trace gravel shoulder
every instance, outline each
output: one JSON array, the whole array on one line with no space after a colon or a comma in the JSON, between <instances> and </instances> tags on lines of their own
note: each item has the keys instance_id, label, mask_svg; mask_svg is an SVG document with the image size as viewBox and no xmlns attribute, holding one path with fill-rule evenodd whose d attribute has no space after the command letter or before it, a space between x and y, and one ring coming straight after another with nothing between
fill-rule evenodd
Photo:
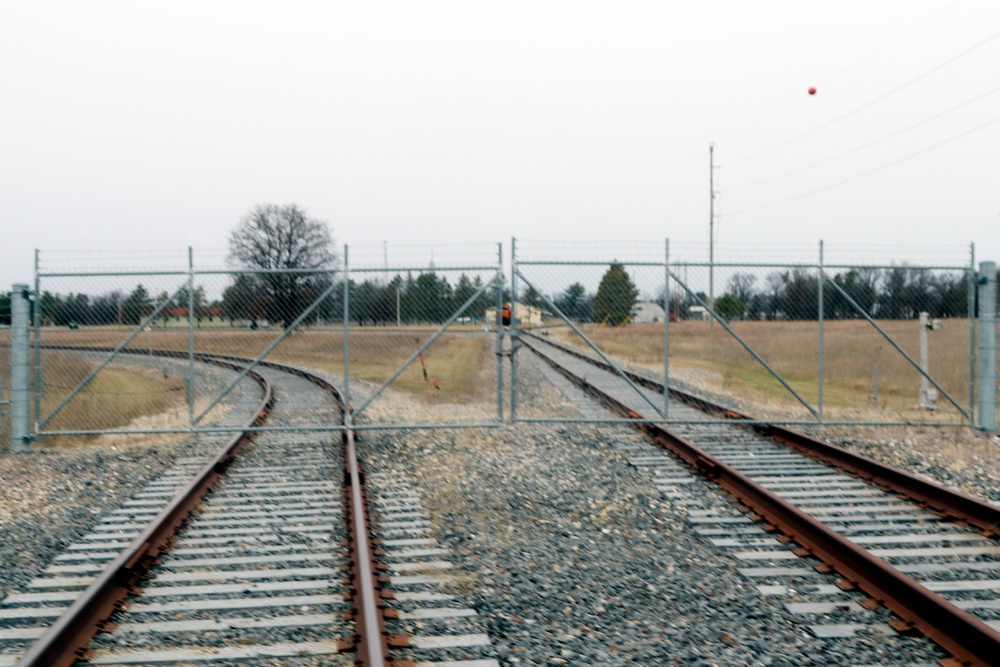
<instances>
[{"instance_id":1,"label":"gravel shoulder","mask_svg":"<svg viewBox=\"0 0 1000 667\"><path fill-rule=\"evenodd\" d=\"M764 597L736 571L741 564L689 530L684 502L662 498L648 477L629 466L625 455L610 445L639 441L631 427L581 424L520 424L492 430L366 432L362 452L371 471L402 470L416 479L441 539L446 542L467 578L466 602L477 609L504 665L794 665L861 664L900 665L929 664L942 656L924 640L861 631L851 639L829 642L813 637L802 620L792 617L781 600ZM575 402L548 383L536 368L523 363L522 404L550 414L578 414ZM703 490L718 505L726 502L706 484ZM420 409L397 395L400 410ZM874 614L875 621L885 622L891 617L885 611Z\"/></svg>"},{"instance_id":2,"label":"gravel shoulder","mask_svg":"<svg viewBox=\"0 0 1000 667\"><path fill-rule=\"evenodd\" d=\"M834 645L817 639L777 601L762 597L738 572L735 560L692 534L687 525L688 508L681 502L661 497L649 478L628 465L626 456L611 445L639 441L630 426L524 423L492 429L365 431L360 438L361 452L370 471L403 470L418 482L440 538L447 543L466 584L466 601L478 611L504 665L657 665L668 664L716 665L925 664L941 656L923 640L863 633ZM6 491L0 499L0 596L15 592L97 520L182 456L193 456L217 444L206 439L181 438L149 444L104 443L83 449L0 454L0 482ZM998 441L970 430L826 429L814 433L859 452L998 501ZM483 406L434 405L390 391L371 407L369 419L419 422L482 416ZM579 402L553 386L531 364L523 363L520 387L523 414L531 416L579 416ZM351 384L360 397L367 389Z\"/></svg>"},{"instance_id":3,"label":"gravel shoulder","mask_svg":"<svg viewBox=\"0 0 1000 667\"><path fill-rule=\"evenodd\" d=\"M0 562L0 598L18 592L61 552L89 530L103 514L115 508L171 466L177 458L201 455L220 446L223 437L178 435L145 437L119 435L98 437L92 445L74 448L38 448L26 453L12 453L5 442L0 452ZM246 420L256 404L244 407L240 403L259 401L259 390L249 381L245 381L226 400L227 409L219 412L229 419ZM198 379L201 392L220 390L234 377L230 371L200 367ZM182 375L184 370L174 362L159 359L158 364L169 368L172 373ZM142 363L123 356L122 364Z\"/></svg>"}]
</instances>

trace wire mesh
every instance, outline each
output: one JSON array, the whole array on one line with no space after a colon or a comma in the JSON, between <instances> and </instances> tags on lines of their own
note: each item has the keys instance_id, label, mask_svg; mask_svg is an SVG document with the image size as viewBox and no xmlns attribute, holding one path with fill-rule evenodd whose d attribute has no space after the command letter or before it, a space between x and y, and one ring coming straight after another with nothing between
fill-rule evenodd
<instances>
[{"instance_id":1,"label":"wire mesh","mask_svg":"<svg viewBox=\"0 0 1000 667\"><path fill-rule=\"evenodd\" d=\"M350 392L356 420L360 425L376 423L435 424L493 424L498 420L497 400L496 311L499 269L496 253L492 265L451 268L435 265L419 270L354 269L353 263L350 271L348 336Z\"/></svg>"},{"instance_id":2,"label":"wire mesh","mask_svg":"<svg viewBox=\"0 0 1000 667\"><path fill-rule=\"evenodd\" d=\"M11 385L10 342L11 335L10 318L9 293L4 292L0 297L0 447L7 447L11 440L11 412L10 395Z\"/></svg>"},{"instance_id":3,"label":"wire mesh","mask_svg":"<svg viewBox=\"0 0 1000 667\"><path fill-rule=\"evenodd\" d=\"M973 400L969 334L969 247L963 262L957 249L941 249L932 267L902 264L875 248L853 267L839 247L832 254L841 265L820 267L819 247L812 247L812 259L800 246L774 247L770 252L787 260L759 259L769 253L751 251L752 261L736 262L739 252L721 253L727 261L697 261L700 246L669 247L670 280L666 278L667 253L661 249L658 268L648 261L663 243L631 244L624 249L610 242L603 252L588 244L573 261L574 244L534 244L518 240L516 258L519 302L540 308L535 323L547 337L656 380L668 377L671 386L691 390L758 417L783 421L966 423Z\"/></svg>"},{"instance_id":4,"label":"wire mesh","mask_svg":"<svg viewBox=\"0 0 1000 667\"><path fill-rule=\"evenodd\" d=\"M545 374L505 339L527 329L610 364L624 394L650 418L689 419L669 410L658 393L637 386L618 370L635 372L718 400L757 417L792 423L814 421L867 423L963 423L974 399L974 336L969 333L969 248L902 248L895 258L889 249L826 245L821 273L819 246L716 247L712 264L705 245L669 245L659 242L575 243L516 240L514 283L506 283L498 245L404 246L381 245L353 248L324 269L271 270L236 268L217 252L159 251L150 253L38 253L38 343L43 347L32 379L41 433L217 429L247 390L231 374L189 362L188 354L221 354L283 362L317 371L346 392L359 428L494 425L506 414L521 418L580 418L578 406L558 405L540 394ZM9 378L9 355L4 355L0 377ZM176 359L156 357L154 350L174 351ZM315 428L341 428L338 424L316 422ZM503 326L504 309L513 322Z\"/></svg>"}]
</instances>

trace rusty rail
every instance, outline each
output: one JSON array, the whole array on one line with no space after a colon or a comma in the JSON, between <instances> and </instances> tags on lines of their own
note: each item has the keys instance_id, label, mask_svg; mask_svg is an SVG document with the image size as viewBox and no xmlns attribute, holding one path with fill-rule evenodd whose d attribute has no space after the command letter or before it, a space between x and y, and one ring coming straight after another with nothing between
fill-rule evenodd
<instances>
[{"instance_id":1,"label":"rusty rail","mask_svg":"<svg viewBox=\"0 0 1000 667\"><path fill-rule=\"evenodd\" d=\"M124 601L159 556L165 552L173 535L205 494L211 488L252 436L248 431L235 434L212 460L203 467L186 487L177 493L147 526L109 565L84 592L28 650L17 663L17 667L68 667L78 660L87 658L89 641L99 632L112 629L111 615L123 607ZM251 377L263 388L264 395L246 429L263 422L274 401L272 389L263 376L253 372ZM200 361L241 370L237 365L228 361L214 360L201 356ZM171 357L186 354L163 351L159 356Z\"/></svg>"},{"instance_id":2,"label":"rusty rail","mask_svg":"<svg viewBox=\"0 0 1000 667\"><path fill-rule=\"evenodd\" d=\"M88 656L87 646L96 633L114 629L110 617L124 606L124 601L160 555L166 552L172 537L201 499L216 482L239 452L255 436L251 430L236 434L196 475L112 562L95 581L21 658L16 667L67 667ZM344 650L357 649L357 664L367 667L406 667L411 663L387 660L389 646L407 646L406 636L388 635L383 621L388 615L380 600L390 595L380 590L379 567L370 535L364 491L364 475L357 457L353 430L344 432L345 475L352 568L351 579L355 636L341 641ZM299 376L332 394L343 412L343 402L340 393L332 383L309 371L273 362L261 361L259 365ZM248 375L264 389L264 396L253 417L244 428L249 429L262 424L274 402L272 387L261 374L251 371ZM196 360L240 371L252 360L229 355L196 354ZM188 359L184 351L152 350L155 356ZM75 346L57 348L70 351L107 352L112 348ZM149 350L122 350L127 354L150 354Z\"/></svg>"},{"instance_id":3,"label":"rusty rail","mask_svg":"<svg viewBox=\"0 0 1000 667\"><path fill-rule=\"evenodd\" d=\"M773 527L789 536L802 547L796 554L812 555L825 563L820 568L834 570L846 579L846 586L860 588L876 602L892 610L900 619L892 625L901 632L919 631L954 656L953 664L980 667L995 665L1000 652L1000 635L981 620L952 604L758 484L745 475L678 435L651 422L635 424L637 428L690 466L725 489ZM560 365L530 343L528 348L565 377L614 411L630 419L641 419L640 415L623 403L596 388Z\"/></svg>"},{"instance_id":4,"label":"rusty rail","mask_svg":"<svg viewBox=\"0 0 1000 667\"><path fill-rule=\"evenodd\" d=\"M921 505L929 507L957 521L979 527L987 537L1000 537L1000 508L968 494L934 484L904 471L781 426L756 423L749 423L744 426L811 457L837 467L906 497ZM670 396L695 408L732 421L736 424L743 420L754 421L752 417L695 395L670 387ZM559 343L547 340L523 331L521 336L536 339L605 370L614 372L610 366L579 351ZM636 383L646 388L662 393L664 384L636 373L623 371Z\"/></svg>"}]
</instances>

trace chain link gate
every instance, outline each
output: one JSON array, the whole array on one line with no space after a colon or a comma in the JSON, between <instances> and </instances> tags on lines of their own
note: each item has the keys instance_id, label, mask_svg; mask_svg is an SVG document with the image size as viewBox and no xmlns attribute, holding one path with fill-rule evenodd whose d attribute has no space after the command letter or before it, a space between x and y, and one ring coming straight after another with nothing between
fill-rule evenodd
<instances>
[{"instance_id":1,"label":"chain link gate","mask_svg":"<svg viewBox=\"0 0 1000 667\"><path fill-rule=\"evenodd\" d=\"M519 324L518 337L541 334L607 364L637 404L647 409L648 419L670 422L669 402L632 382L624 371L634 371L657 382L711 398L770 423L796 424L953 425L973 423L975 340L973 265L956 262L917 266L880 263L825 262L822 242L814 262L707 262L671 257L669 242L637 245L609 244L581 251L575 244L512 243L512 285L531 322ZM518 387L529 381L515 356L512 413L519 421L582 420L529 414L519 408Z\"/></svg>"},{"instance_id":2,"label":"chain link gate","mask_svg":"<svg viewBox=\"0 0 1000 667\"><path fill-rule=\"evenodd\" d=\"M38 254L34 319L33 437L201 433L230 432L227 416L253 389L245 375L268 360L306 368L331 380L352 407L354 428L496 426L502 418L498 326L485 318L487 308L495 308L502 295L500 246L462 246L458 251L404 248L402 262L377 266L363 251L350 261L346 246L341 266L316 269L240 269L196 265L193 253L157 257L162 269L63 269L57 260L44 267ZM203 355L231 356L249 360L245 370L236 375L199 362ZM308 429L341 430L345 425L316 422ZM264 425L257 430L285 430L282 426Z\"/></svg>"},{"instance_id":3,"label":"chain link gate","mask_svg":"<svg viewBox=\"0 0 1000 667\"><path fill-rule=\"evenodd\" d=\"M498 244L491 246L465 245L419 249L410 247L394 248L392 264L384 247L381 264L371 253L345 252L344 308L343 312L345 356L347 360L342 376L346 399L352 409L347 416L354 429L393 428L472 427L498 426L503 418L502 364L500 355L501 331L495 315L503 294L502 247Z\"/></svg>"},{"instance_id":4,"label":"chain link gate","mask_svg":"<svg viewBox=\"0 0 1000 667\"><path fill-rule=\"evenodd\" d=\"M293 270L234 269L211 257L197 265L193 252L114 258L115 270L72 265L57 256L43 265L38 253L32 315L32 437L229 432L226 418L251 389L245 380L196 361L202 355L232 355L258 364L270 360L315 370L339 387L354 411L347 418L357 429L495 426L505 421L589 421L570 409L535 404L531 398L543 379L522 346L538 335L608 364L627 393L657 421L678 421L663 393L641 388L626 371L726 403L763 420L789 424L969 424L975 407L976 308L973 264L945 263L916 265L824 260L822 246L814 262L691 261L691 250L669 253L669 243L593 246L582 253L576 245L512 242L509 285L504 285L501 246L395 247L391 264L387 248L346 249L337 267ZM0 428L9 428L9 384L0 387ZM497 322L508 304L512 321L506 328ZM316 423L311 429L339 430L342 424ZM4 356L0 377L9 376L10 356Z\"/></svg>"}]
</instances>

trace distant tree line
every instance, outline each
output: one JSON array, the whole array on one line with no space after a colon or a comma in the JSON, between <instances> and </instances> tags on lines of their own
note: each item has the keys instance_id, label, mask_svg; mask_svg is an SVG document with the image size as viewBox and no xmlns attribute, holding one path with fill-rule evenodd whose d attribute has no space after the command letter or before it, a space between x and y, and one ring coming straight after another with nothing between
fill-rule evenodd
<instances>
[{"instance_id":1,"label":"distant tree line","mask_svg":"<svg viewBox=\"0 0 1000 667\"><path fill-rule=\"evenodd\" d=\"M267 285L268 274L234 274L231 283L224 291L221 299L208 301L204 286L195 286L191 299L197 323L209 317L219 317L235 325L239 322L255 326L265 321L289 325L332 286L329 295L313 309L305 323L342 321L344 292L342 282L335 284L330 273L296 275L296 288L283 299L276 297L273 287ZM387 282L375 279L349 283L350 302L349 313L351 320L363 325L395 323L398 316L401 323L442 323L484 286L482 279L462 274L453 285L443 276L432 270L415 275L397 276ZM172 299L166 291L155 297L140 283L128 295L118 289L95 297L84 293L54 294L45 290L41 301L43 322L48 325L67 326L138 325L161 304L168 301L155 320L165 325L171 320L187 320L189 300L188 287L182 287ZM488 287L463 314L473 319L481 319L486 309L495 306L495 293ZM9 323L9 295L4 293L0 306L0 314L6 312Z\"/></svg>"},{"instance_id":2,"label":"distant tree line","mask_svg":"<svg viewBox=\"0 0 1000 667\"><path fill-rule=\"evenodd\" d=\"M84 293L55 294L44 290L41 299L41 317L44 324L61 326L82 325L92 326L111 325L137 325L150 315L159 304L169 301L156 320L164 322L171 318L178 319L187 317L189 302L187 287L181 288L172 299L166 291L154 298L143 285L139 284L126 296L122 290L114 290L94 297ZM206 300L204 286L196 286L193 293L194 314L197 320L219 314L219 302L210 303Z\"/></svg>"},{"instance_id":3,"label":"distant tree line","mask_svg":"<svg viewBox=\"0 0 1000 667\"><path fill-rule=\"evenodd\" d=\"M331 323L343 320L344 283L335 283L332 273L320 271L296 276L295 289L281 297L280 287L268 283L268 273L235 273L220 299L208 301L204 286L196 286L191 297L197 322L212 316L227 319L232 325L264 322L289 324L333 285L333 289L310 314L305 323ZM913 319L923 310L935 318L967 317L968 288L966 275L902 266L884 270L861 268L835 274L833 280L866 314L879 319ZM396 275L391 280L372 278L361 282L349 281L349 319L362 325L405 323L443 323L483 286L483 279L462 274L453 284L432 269L418 274ZM816 320L818 311L818 278L815 271L797 268L769 273L762 282L752 273L736 273L729 277L725 292L715 299L716 312L725 319ZM119 289L95 296L82 293L56 294L46 291L41 295L42 321L48 325L137 325L160 304L170 301L157 317L157 322L187 319L189 298L186 285L172 297L165 291L155 297L140 283L128 295ZM551 300L563 314L579 322L603 322L614 325L628 321L637 301L638 291L622 265L613 262L593 294L577 281ZM825 319L849 319L862 317L839 291L827 283L823 295ZM496 296L491 286L476 298L464 314L475 320L483 317L487 309L495 306ZM676 288L671 291L671 312L684 319L699 300ZM531 287L518 296L520 302L548 311L546 300ZM0 294L0 324L10 324L10 295ZM510 294L505 288L502 299L509 302ZM707 303L707 296L699 291L698 297ZM663 293L655 301L664 306Z\"/></svg>"},{"instance_id":4,"label":"distant tree line","mask_svg":"<svg viewBox=\"0 0 1000 667\"><path fill-rule=\"evenodd\" d=\"M875 319L914 319L924 310L934 318L968 317L968 281L965 273L934 272L920 268L901 266L887 269L858 268L834 275L833 281L845 294L827 282L823 291L823 314L825 319L849 319L862 317L857 308ZM726 290L715 302L716 312L725 319L761 319L816 320L819 312L819 278L815 271L797 268L768 274L762 284L758 284L758 276L750 273L735 273L729 279ZM671 311L683 318L698 301L689 295L675 292L671 296ZM701 300L708 301L704 293L698 293ZM658 302L663 303L662 293ZM851 304L852 299L858 308Z\"/></svg>"}]
</instances>

